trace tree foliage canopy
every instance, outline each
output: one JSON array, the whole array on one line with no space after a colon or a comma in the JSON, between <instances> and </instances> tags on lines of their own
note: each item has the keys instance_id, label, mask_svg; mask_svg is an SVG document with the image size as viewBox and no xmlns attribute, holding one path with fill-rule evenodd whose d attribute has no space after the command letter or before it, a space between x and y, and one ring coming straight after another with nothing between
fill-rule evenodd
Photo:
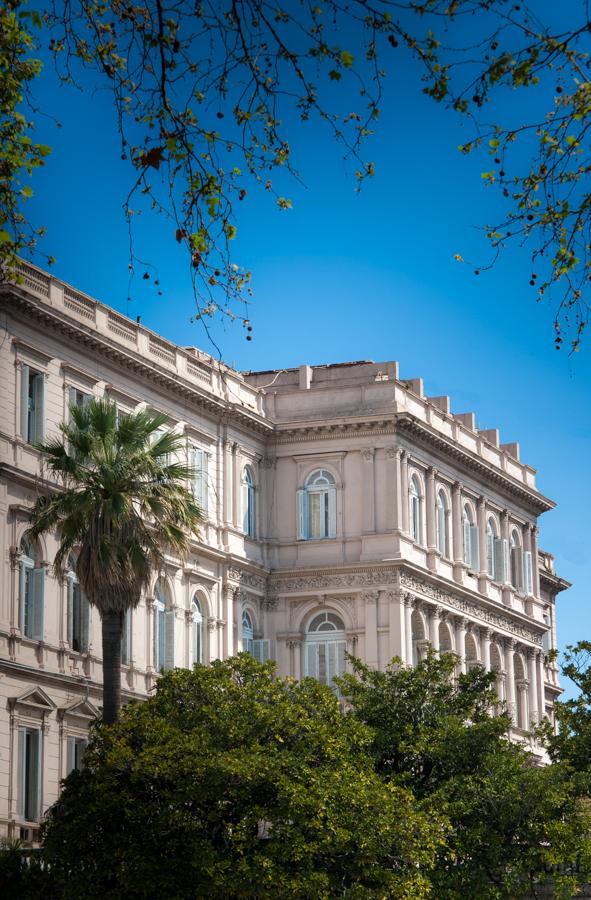
<instances>
[{"instance_id":1,"label":"tree foliage canopy","mask_svg":"<svg viewBox=\"0 0 591 900\"><path fill-rule=\"evenodd\" d=\"M212 0L172 0L51 2L41 17L26 10L24 0L11 0L3 6L0 34L0 71L11 74L0 97L4 116L3 215L0 256L6 270L33 240L19 206L32 189L20 179L43 161L48 147L33 144L31 121L18 109L41 65L32 57L33 29L42 24L62 80L79 85L83 70L112 89L122 157L130 160L133 172L125 208L132 237L134 217L145 205L165 215L171 240L185 245L200 318L224 312L252 327L240 302L249 295L250 272L231 254L242 201L259 184L283 210L291 206L283 170L299 178L291 138L299 120L321 119L351 162L359 183L375 172L362 147L378 120L386 71L408 65L409 54L421 66L424 92L472 122L472 134L460 148L465 154L483 146L492 158L482 173L483 184L499 188L505 199L505 219L485 226L495 257L510 242L527 243L532 259L531 285L538 299L552 297L556 310L556 342L559 347L567 335L571 347L577 350L589 316L591 173L588 136L591 108L589 4L579 0L569 6L569 20L542 20L539 3L508 0L327 0L278 6L262 0L232 0L224 6ZM512 98L516 91L529 95L516 111ZM130 242L131 268L137 262Z\"/></svg>"}]
</instances>

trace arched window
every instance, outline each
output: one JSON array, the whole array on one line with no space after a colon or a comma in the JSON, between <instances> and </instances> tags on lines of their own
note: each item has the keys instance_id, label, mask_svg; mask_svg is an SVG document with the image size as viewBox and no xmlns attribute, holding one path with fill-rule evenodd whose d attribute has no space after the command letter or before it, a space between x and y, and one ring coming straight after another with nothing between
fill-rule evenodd
<instances>
[{"instance_id":1,"label":"arched window","mask_svg":"<svg viewBox=\"0 0 591 900\"><path fill-rule=\"evenodd\" d=\"M23 636L35 640L42 640L44 632L44 588L45 570L41 562L37 546L23 539L20 544L19 571L19 624Z\"/></svg>"},{"instance_id":2,"label":"arched window","mask_svg":"<svg viewBox=\"0 0 591 900\"><path fill-rule=\"evenodd\" d=\"M163 671L174 667L174 611L172 607L172 598L168 587L163 579L158 579L154 591L155 602L154 607L154 668L158 671Z\"/></svg>"},{"instance_id":3,"label":"arched window","mask_svg":"<svg viewBox=\"0 0 591 900\"><path fill-rule=\"evenodd\" d=\"M203 664L204 632L204 619L200 601L196 593L192 602L191 636L192 656L192 664L198 663Z\"/></svg>"},{"instance_id":4,"label":"arched window","mask_svg":"<svg viewBox=\"0 0 591 900\"><path fill-rule=\"evenodd\" d=\"M479 568L478 535L478 529L474 522L472 511L469 504L465 504L463 508L462 518L463 532L463 549L464 561L470 570L476 572Z\"/></svg>"},{"instance_id":5,"label":"arched window","mask_svg":"<svg viewBox=\"0 0 591 900\"><path fill-rule=\"evenodd\" d=\"M510 547L511 583L515 589L523 590L523 553L518 529L514 528L511 530Z\"/></svg>"},{"instance_id":6,"label":"arched window","mask_svg":"<svg viewBox=\"0 0 591 900\"><path fill-rule=\"evenodd\" d=\"M336 487L334 478L328 471L321 469L313 472L308 476L304 488L298 492L299 515L298 534L299 539L311 539L334 538L336 534Z\"/></svg>"},{"instance_id":7,"label":"arched window","mask_svg":"<svg viewBox=\"0 0 591 900\"><path fill-rule=\"evenodd\" d=\"M346 646L345 627L341 618L333 612L325 611L313 617L308 627L305 640L305 675L312 677L336 690L333 679L344 673Z\"/></svg>"},{"instance_id":8,"label":"arched window","mask_svg":"<svg viewBox=\"0 0 591 900\"><path fill-rule=\"evenodd\" d=\"M499 556L497 530L495 520L490 516L487 521L486 530L487 562L487 571L489 576L496 581L500 580L501 573L497 564L497 559Z\"/></svg>"},{"instance_id":9,"label":"arched window","mask_svg":"<svg viewBox=\"0 0 591 900\"><path fill-rule=\"evenodd\" d=\"M244 610L242 614L242 637L243 649L247 652L253 653L254 629L252 619L248 611Z\"/></svg>"},{"instance_id":10,"label":"arched window","mask_svg":"<svg viewBox=\"0 0 591 900\"><path fill-rule=\"evenodd\" d=\"M421 510L421 496L417 479L414 475L410 480L409 489L409 503L410 525L410 533L412 538L415 543L422 543L421 538L422 533Z\"/></svg>"},{"instance_id":11,"label":"arched window","mask_svg":"<svg viewBox=\"0 0 591 900\"><path fill-rule=\"evenodd\" d=\"M68 562L68 569L66 577L67 587L68 642L73 651L80 652L87 652L89 647L90 610L88 601L82 590L75 569L77 560L71 555Z\"/></svg>"},{"instance_id":12,"label":"arched window","mask_svg":"<svg viewBox=\"0 0 591 900\"><path fill-rule=\"evenodd\" d=\"M246 535L250 537L255 537L256 528L255 521L255 488L254 481L251 469L248 466L243 469L242 484L242 502L243 530Z\"/></svg>"},{"instance_id":13,"label":"arched window","mask_svg":"<svg viewBox=\"0 0 591 900\"><path fill-rule=\"evenodd\" d=\"M437 543L438 549L442 556L448 558L449 554L448 514L447 499L444 490L439 490L437 497Z\"/></svg>"}]
</instances>

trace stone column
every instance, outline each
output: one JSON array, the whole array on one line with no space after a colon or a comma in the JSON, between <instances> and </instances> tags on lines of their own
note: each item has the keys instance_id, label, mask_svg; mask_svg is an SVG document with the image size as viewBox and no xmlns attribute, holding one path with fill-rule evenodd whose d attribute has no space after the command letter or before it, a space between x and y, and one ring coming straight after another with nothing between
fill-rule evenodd
<instances>
[{"instance_id":1,"label":"stone column","mask_svg":"<svg viewBox=\"0 0 591 900\"><path fill-rule=\"evenodd\" d=\"M378 668L378 646L377 623L377 611L378 591L373 592L368 592L363 595L365 602L365 661L367 665L373 668Z\"/></svg>"},{"instance_id":2,"label":"stone column","mask_svg":"<svg viewBox=\"0 0 591 900\"><path fill-rule=\"evenodd\" d=\"M154 607L155 599L152 595L145 598L146 612L146 673L154 673L154 655L153 651L154 641Z\"/></svg>"},{"instance_id":3,"label":"stone column","mask_svg":"<svg viewBox=\"0 0 591 900\"><path fill-rule=\"evenodd\" d=\"M533 592L534 596L538 598L540 597L540 583L539 576L538 553L538 538L539 530L537 526L533 526L531 530L531 541L532 563L532 570Z\"/></svg>"},{"instance_id":4,"label":"stone column","mask_svg":"<svg viewBox=\"0 0 591 900\"><path fill-rule=\"evenodd\" d=\"M363 496L363 529L364 533L374 533L376 529L375 524L375 449L371 448L366 448L361 451L362 463L362 482L364 487Z\"/></svg>"},{"instance_id":5,"label":"stone column","mask_svg":"<svg viewBox=\"0 0 591 900\"><path fill-rule=\"evenodd\" d=\"M505 655L505 697L507 704L507 708L513 724L515 724L516 720L515 690L514 667L514 659L515 643L513 639L506 639L504 647Z\"/></svg>"},{"instance_id":6,"label":"stone column","mask_svg":"<svg viewBox=\"0 0 591 900\"><path fill-rule=\"evenodd\" d=\"M406 451L401 450L400 455L400 477L401 481L400 488L400 497L401 519L402 530L404 534L409 534L409 510L408 457Z\"/></svg>"},{"instance_id":7,"label":"stone column","mask_svg":"<svg viewBox=\"0 0 591 900\"><path fill-rule=\"evenodd\" d=\"M537 675L536 680L537 694L538 716L539 721L542 722L546 715L545 692L545 678L544 655L543 651L539 650L536 653L536 663Z\"/></svg>"},{"instance_id":8,"label":"stone column","mask_svg":"<svg viewBox=\"0 0 591 900\"><path fill-rule=\"evenodd\" d=\"M525 730L527 730L530 720L528 716L528 700L529 684L527 680L520 680L517 684L517 701L519 705L518 707L520 715L519 718L523 724Z\"/></svg>"},{"instance_id":9,"label":"stone column","mask_svg":"<svg viewBox=\"0 0 591 900\"><path fill-rule=\"evenodd\" d=\"M296 680L300 680L303 676L301 661L301 646L302 648L301 640L297 639L292 639L287 642L287 646L289 650L290 666L290 673Z\"/></svg>"},{"instance_id":10,"label":"stone column","mask_svg":"<svg viewBox=\"0 0 591 900\"><path fill-rule=\"evenodd\" d=\"M441 618L441 609L436 606L431 608L429 618L429 639L433 650L439 653L440 649L440 636L439 629Z\"/></svg>"},{"instance_id":11,"label":"stone column","mask_svg":"<svg viewBox=\"0 0 591 900\"><path fill-rule=\"evenodd\" d=\"M524 719L524 721L528 721L531 726L538 724L538 703L537 678L535 652L532 648L528 648L527 653L527 657L529 697L529 719Z\"/></svg>"},{"instance_id":12,"label":"stone column","mask_svg":"<svg viewBox=\"0 0 591 900\"><path fill-rule=\"evenodd\" d=\"M484 628L480 628L481 650L481 659L483 667L487 672L491 671L491 644L492 634L490 629Z\"/></svg>"},{"instance_id":13,"label":"stone column","mask_svg":"<svg viewBox=\"0 0 591 900\"><path fill-rule=\"evenodd\" d=\"M233 471L232 462L232 443L226 439L223 443L223 519L225 525L232 525L232 475Z\"/></svg>"},{"instance_id":14,"label":"stone column","mask_svg":"<svg viewBox=\"0 0 591 900\"><path fill-rule=\"evenodd\" d=\"M461 617L455 618L455 651L459 658L458 668L460 673L466 673L466 658L465 644L467 620Z\"/></svg>"},{"instance_id":15,"label":"stone column","mask_svg":"<svg viewBox=\"0 0 591 900\"><path fill-rule=\"evenodd\" d=\"M427 546L429 550L437 550L436 520L435 478L435 470L432 466L427 469L426 486L426 518Z\"/></svg>"},{"instance_id":16,"label":"stone column","mask_svg":"<svg viewBox=\"0 0 591 900\"><path fill-rule=\"evenodd\" d=\"M480 572L479 579L479 588L481 592L486 592L487 588L488 578L487 548L486 531L486 506L485 499L482 495L478 500L477 509L478 534L479 550L479 568Z\"/></svg>"},{"instance_id":17,"label":"stone column","mask_svg":"<svg viewBox=\"0 0 591 900\"><path fill-rule=\"evenodd\" d=\"M193 614L192 609L184 610L185 620L185 653L184 651L185 661L184 666L191 669L193 661L191 658L191 644L193 621Z\"/></svg>"},{"instance_id":18,"label":"stone column","mask_svg":"<svg viewBox=\"0 0 591 900\"><path fill-rule=\"evenodd\" d=\"M239 528L240 510L240 492L241 482L239 445L236 441L232 445L232 469L233 473L232 482L232 522L235 528Z\"/></svg>"},{"instance_id":19,"label":"stone column","mask_svg":"<svg viewBox=\"0 0 591 900\"><path fill-rule=\"evenodd\" d=\"M226 621L225 642L225 658L228 658L236 654L234 627L235 616L234 613L234 594L235 590L231 585L227 584L222 586L221 601Z\"/></svg>"},{"instance_id":20,"label":"stone column","mask_svg":"<svg viewBox=\"0 0 591 900\"><path fill-rule=\"evenodd\" d=\"M400 450L393 445L386 448L386 496L387 500L386 521L386 527L398 532L402 529L401 492Z\"/></svg>"},{"instance_id":21,"label":"stone column","mask_svg":"<svg viewBox=\"0 0 591 900\"><path fill-rule=\"evenodd\" d=\"M461 511L461 483L455 482L452 487L452 530L453 548L454 578L458 581L462 581L462 576L464 564L463 553Z\"/></svg>"},{"instance_id":22,"label":"stone column","mask_svg":"<svg viewBox=\"0 0 591 900\"><path fill-rule=\"evenodd\" d=\"M223 652L218 646L217 635L218 637L217 626L217 620L215 616L212 616L207 618L208 644L208 648L210 661L223 658Z\"/></svg>"},{"instance_id":23,"label":"stone column","mask_svg":"<svg viewBox=\"0 0 591 900\"><path fill-rule=\"evenodd\" d=\"M413 666L413 648L412 625L412 615L414 603L413 598L409 595L404 596L404 619L405 657L404 662L409 666Z\"/></svg>"}]
</instances>

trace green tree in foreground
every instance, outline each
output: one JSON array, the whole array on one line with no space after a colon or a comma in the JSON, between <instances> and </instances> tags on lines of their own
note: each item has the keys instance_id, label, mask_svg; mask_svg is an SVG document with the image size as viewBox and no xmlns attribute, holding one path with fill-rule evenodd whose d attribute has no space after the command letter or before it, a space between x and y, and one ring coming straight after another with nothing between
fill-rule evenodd
<instances>
[{"instance_id":1,"label":"green tree in foreground","mask_svg":"<svg viewBox=\"0 0 591 900\"><path fill-rule=\"evenodd\" d=\"M535 766L531 755L508 739L509 718L505 715L490 715L497 698L491 688L496 675L478 667L454 680L455 656L431 654L414 669L393 665L384 672L374 671L355 660L355 675L346 675L339 681L357 717L373 731L372 750L377 771L390 784L401 785L412 791L423 807L449 819L451 826L445 845L441 845L431 877L434 897L443 900L466 898L514 898L531 896L537 885L547 883L549 869L556 864L579 861L588 872L591 819L578 797L568 769L560 763L544 767ZM571 897L575 891L577 877L554 876L554 897Z\"/></svg>"},{"instance_id":2,"label":"green tree in foreground","mask_svg":"<svg viewBox=\"0 0 591 900\"><path fill-rule=\"evenodd\" d=\"M103 687L103 718L105 723L115 722L120 706L121 640L124 614L137 605L153 574L162 568L166 551L182 556L187 552L200 518L200 512L187 486L192 469L171 460L171 455L183 448L180 436L161 431L167 420L165 415L142 412L119 418L115 403L94 399L81 407L71 406L71 423L61 425L62 439L53 439L40 446L48 470L60 479L62 489L39 498L32 512L31 538L58 530L59 546L53 568L61 576L73 556L77 576L88 601L98 609L102 623Z\"/></svg>"},{"instance_id":3,"label":"green tree in foreground","mask_svg":"<svg viewBox=\"0 0 591 900\"><path fill-rule=\"evenodd\" d=\"M99 725L86 752L84 770L71 774L44 830L45 856L55 878L64 875L63 897L111 900L142 898L306 898L421 898L429 895L428 873L444 833L441 817L420 812L410 790L379 778L368 751L372 732L354 717L343 715L333 692L309 678L299 683L275 677L272 664L260 665L247 653L230 660L167 673L159 681L156 695L143 703L127 707L117 725L107 729Z\"/></svg>"},{"instance_id":4,"label":"green tree in foreground","mask_svg":"<svg viewBox=\"0 0 591 900\"><path fill-rule=\"evenodd\" d=\"M575 645L567 647L562 668L563 674L572 680L578 689L578 694L574 699L556 703L556 716L560 726L558 734L548 733L547 737L552 757L569 764L576 773L582 789L588 794L591 790L591 641L581 641Z\"/></svg>"}]
</instances>

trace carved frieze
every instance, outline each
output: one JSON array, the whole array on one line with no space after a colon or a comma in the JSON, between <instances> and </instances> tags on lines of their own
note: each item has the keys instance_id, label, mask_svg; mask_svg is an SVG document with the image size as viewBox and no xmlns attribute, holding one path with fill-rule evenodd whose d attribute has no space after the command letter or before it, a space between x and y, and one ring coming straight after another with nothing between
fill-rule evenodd
<instances>
[{"instance_id":1,"label":"carved frieze","mask_svg":"<svg viewBox=\"0 0 591 900\"><path fill-rule=\"evenodd\" d=\"M429 599L451 607L466 615L483 622L497 629L502 629L520 637L532 643L541 645L542 636L525 625L496 610L488 608L483 604L455 595L448 591L437 587L414 576L406 573L402 573L401 580L403 586Z\"/></svg>"},{"instance_id":2,"label":"carved frieze","mask_svg":"<svg viewBox=\"0 0 591 900\"><path fill-rule=\"evenodd\" d=\"M248 572L232 567L228 569L228 578L239 583L243 586L247 586L256 590L263 592L265 591L267 579L254 573Z\"/></svg>"},{"instance_id":3,"label":"carved frieze","mask_svg":"<svg viewBox=\"0 0 591 900\"><path fill-rule=\"evenodd\" d=\"M361 588L373 586L386 585L395 581L398 574L399 569L381 569L339 574L318 574L305 576L281 578L273 578L273 588L281 593L290 592L299 592L337 589L342 588Z\"/></svg>"}]
</instances>

